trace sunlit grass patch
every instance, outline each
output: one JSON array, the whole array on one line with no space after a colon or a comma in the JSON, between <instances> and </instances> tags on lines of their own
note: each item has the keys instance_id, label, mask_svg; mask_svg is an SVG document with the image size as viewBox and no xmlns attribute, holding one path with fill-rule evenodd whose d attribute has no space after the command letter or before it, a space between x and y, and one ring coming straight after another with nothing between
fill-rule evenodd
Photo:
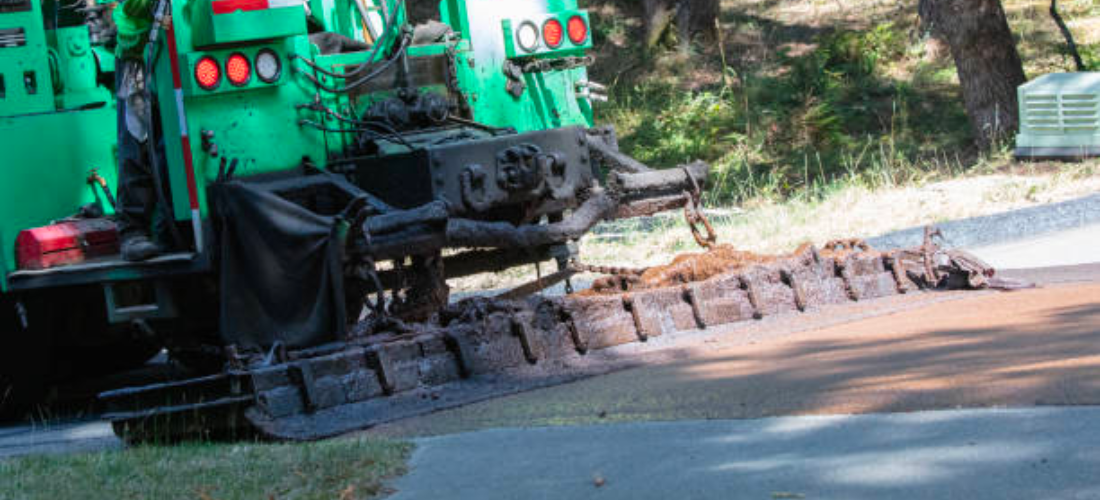
<instances>
[{"instance_id":1,"label":"sunlit grass patch","mask_svg":"<svg viewBox=\"0 0 1100 500\"><path fill-rule=\"evenodd\" d=\"M122 451L91 454L26 457L0 461L0 498L7 500L62 499L100 500L145 499L253 500L284 499L353 500L373 498L384 492L384 480L403 473L412 445L400 442L374 439L348 439L301 444L187 444L171 447L139 447Z\"/></svg>"}]
</instances>

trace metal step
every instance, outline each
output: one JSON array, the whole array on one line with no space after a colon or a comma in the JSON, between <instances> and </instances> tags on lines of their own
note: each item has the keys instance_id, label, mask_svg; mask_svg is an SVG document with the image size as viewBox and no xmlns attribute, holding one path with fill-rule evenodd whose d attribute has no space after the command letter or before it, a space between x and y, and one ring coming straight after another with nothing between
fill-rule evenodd
<instances>
[{"instance_id":1,"label":"metal step","mask_svg":"<svg viewBox=\"0 0 1100 500\"><path fill-rule=\"evenodd\" d=\"M120 256L92 260L83 263L42 270L22 270L13 272L8 275L8 281L13 291L29 290L53 287L140 280L151 278L206 272L210 266L209 262L203 255L190 252L180 252L167 254L142 262L131 262L123 260Z\"/></svg>"}]
</instances>

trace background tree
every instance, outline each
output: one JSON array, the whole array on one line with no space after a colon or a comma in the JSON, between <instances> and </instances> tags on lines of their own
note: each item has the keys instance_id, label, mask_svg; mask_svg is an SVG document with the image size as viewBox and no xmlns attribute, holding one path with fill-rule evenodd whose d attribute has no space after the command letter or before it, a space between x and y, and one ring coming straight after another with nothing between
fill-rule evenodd
<instances>
[{"instance_id":1,"label":"background tree","mask_svg":"<svg viewBox=\"0 0 1100 500\"><path fill-rule=\"evenodd\" d=\"M643 6L645 25L645 38L647 47L654 47L670 28L675 25L681 49L686 50L695 36L701 34L713 34L716 28L716 21L720 12L720 0L643 0Z\"/></svg>"},{"instance_id":2,"label":"background tree","mask_svg":"<svg viewBox=\"0 0 1100 500\"><path fill-rule=\"evenodd\" d=\"M1057 0L1051 0L1049 12L1066 41L1067 45L1067 49L1074 61L1075 65L1076 71L1081 72L1086 71L1087 69L1080 54L1072 33L1059 13L1057 6Z\"/></svg>"},{"instance_id":3,"label":"background tree","mask_svg":"<svg viewBox=\"0 0 1100 500\"><path fill-rule=\"evenodd\" d=\"M922 21L947 42L954 59L962 89L965 107L979 146L987 148L1004 138L1010 137L1018 125L1017 87L1027 81L1022 64L1000 0L920 0L919 9Z\"/></svg>"}]
</instances>

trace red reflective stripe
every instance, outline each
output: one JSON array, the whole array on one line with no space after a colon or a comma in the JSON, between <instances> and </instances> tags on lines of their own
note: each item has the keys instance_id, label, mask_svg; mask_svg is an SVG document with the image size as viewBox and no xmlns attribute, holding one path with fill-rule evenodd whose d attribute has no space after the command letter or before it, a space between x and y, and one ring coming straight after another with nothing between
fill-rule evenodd
<instances>
[{"instance_id":1,"label":"red reflective stripe","mask_svg":"<svg viewBox=\"0 0 1100 500\"><path fill-rule=\"evenodd\" d=\"M191 146L186 130L181 130L181 140L190 206L192 210L198 210L199 206L198 200L196 179L194 170ZM166 26L166 34L168 41L168 50L174 86L178 93L182 86L180 72L179 57L173 26L170 21ZM186 116L181 100L177 105L181 123L186 123ZM201 241L201 234L196 234L196 241Z\"/></svg>"},{"instance_id":2,"label":"red reflective stripe","mask_svg":"<svg viewBox=\"0 0 1100 500\"><path fill-rule=\"evenodd\" d=\"M214 15L227 14L239 11L248 11L265 10L269 8L268 0L218 0L211 3Z\"/></svg>"},{"instance_id":3,"label":"red reflective stripe","mask_svg":"<svg viewBox=\"0 0 1100 500\"><path fill-rule=\"evenodd\" d=\"M171 21L166 24L166 31L167 41L170 58L170 62L174 88L177 89L182 89L182 83L178 57L178 50Z\"/></svg>"},{"instance_id":4,"label":"red reflective stripe","mask_svg":"<svg viewBox=\"0 0 1100 500\"><path fill-rule=\"evenodd\" d=\"M190 141L188 136L184 135L181 140L186 168L186 172L190 206L193 209L198 209L199 205L196 186L196 180L193 166L193 161Z\"/></svg>"}]
</instances>

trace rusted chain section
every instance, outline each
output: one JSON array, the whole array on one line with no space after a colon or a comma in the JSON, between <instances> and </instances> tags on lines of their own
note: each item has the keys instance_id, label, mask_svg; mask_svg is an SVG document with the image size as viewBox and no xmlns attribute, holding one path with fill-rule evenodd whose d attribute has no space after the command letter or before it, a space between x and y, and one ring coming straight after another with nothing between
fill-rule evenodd
<instances>
[{"instance_id":1,"label":"rusted chain section","mask_svg":"<svg viewBox=\"0 0 1100 500\"><path fill-rule=\"evenodd\" d=\"M572 261L569 265L570 268L578 272L582 272L607 275L624 276L622 275L633 276L642 276L649 268L633 268L586 264L578 261Z\"/></svg>"},{"instance_id":2,"label":"rusted chain section","mask_svg":"<svg viewBox=\"0 0 1100 500\"><path fill-rule=\"evenodd\" d=\"M599 289L609 289L621 291L626 291L637 285L641 281L641 277L648 271L648 268L634 268L607 266L588 265L577 261L574 261L569 264L570 269L580 272L583 272L606 275L593 281L593 287Z\"/></svg>"},{"instance_id":3,"label":"rusted chain section","mask_svg":"<svg viewBox=\"0 0 1100 500\"><path fill-rule=\"evenodd\" d=\"M685 192L684 215L693 237L699 246L708 250L713 248L717 242L717 235L712 225L702 210L702 189L698 181L689 168L684 167L682 169L690 184L689 190Z\"/></svg>"}]
</instances>

